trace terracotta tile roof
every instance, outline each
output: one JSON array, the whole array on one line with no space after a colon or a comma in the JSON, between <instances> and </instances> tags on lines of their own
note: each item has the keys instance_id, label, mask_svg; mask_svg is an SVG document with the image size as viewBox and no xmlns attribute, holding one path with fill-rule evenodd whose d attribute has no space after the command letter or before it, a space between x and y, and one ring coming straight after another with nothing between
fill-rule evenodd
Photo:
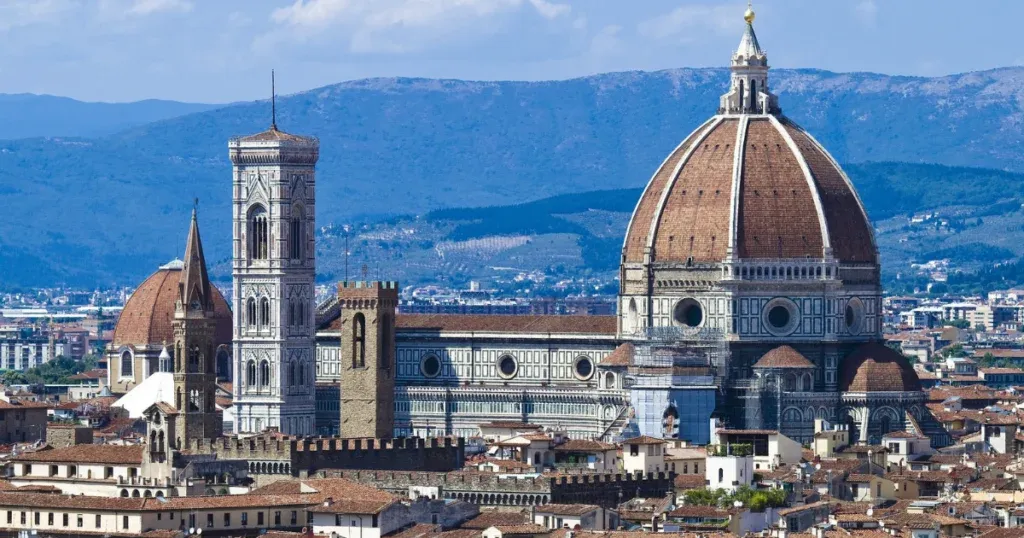
<instances>
[{"instance_id":1,"label":"terracotta tile roof","mask_svg":"<svg viewBox=\"0 0 1024 538\"><path fill-rule=\"evenodd\" d=\"M0 493L0 507L19 507L51 509L56 508L74 508L86 510L117 511L143 511L146 501L151 499L76 495L57 495L49 493L28 493L4 491Z\"/></svg>"},{"instance_id":2,"label":"terracotta tile roof","mask_svg":"<svg viewBox=\"0 0 1024 538\"><path fill-rule=\"evenodd\" d=\"M601 366L631 366L635 352L635 345L629 342L625 342L616 347L614 351L603 359L600 363Z\"/></svg>"},{"instance_id":3,"label":"terracotta tile roof","mask_svg":"<svg viewBox=\"0 0 1024 538\"><path fill-rule=\"evenodd\" d=\"M480 514L464 522L461 526L466 529L481 530L496 526L500 527L503 526L522 525L528 523L528 516L524 514L516 512L509 512L493 510L481 511Z\"/></svg>"},{"instance_id":4,"label":"terracotta tile roof","mask_svg":"<svg viewBox=\"0 0 1024 538\"><path fill-rule=\"evenodd\" d=\"M759 359L753 366L753 368L813 368L814 364L793 348L787 345L783 345L772 349Z\"/></svg>"},{"instance_id":5,"label":"terracotta tile roof","mask_svg":"<svg viewBox=\"0 0 1024 538\"><path fill-rule=\"evenodd\" d=\"M416 523L398 531L385 534L386 538L423 538L429 536L437 536L441 534L438 526L424 523ZM263 538L267 538L265 534Z\"/></svg>"},{"instance_id":6,"label":"terracotta tile roof","mask_svg":"<svg viewBox=\"0 0 1024 538\"><path fill-rule=\"evenodd\" d=\"M694 150L685 164L678 172L676 180L667 186L668 190L661 213L653 216L657 220L653 242L652 262L684 262L691 257L698 262L718 262L724 259L730 229L734 149L739 121L734 118L719 123ZM641 227L646 223L638 221L637 226ZM645 231L644 242L649 240Z\"/></svg>"},{"instance_id":7,"label":"terracotta tile roof","mask_svg":"<svg viewBox=\"0 0 1024 538\"><path fill-rule=\"evenodd\" d=\"M571 439L554 448L555 451L588 452L601 452L605 451L616 450L616 445L595 440Z\"/></svg>"},{"instance_id":8,"label":"terracotta tile roof","mask_svg":"<svg viewBox=\"0 0 1024 538\"><path fill-rule=\"evenodd\" d=\"M136 464L141 465L144 447L140 445L132 445L128 446L114 445L83 444L59 448L47 449L21 454L10 461L60 463L89 463L115 465Z\"/></svg>"},{"instance_id":9,"label":"terracotta tile roof","mask_svg":"<svg viewBox=\"0 0 1024 538\"><path fill-rule=\"evenodd\" d=\"M847 476L846 481L852 483L861 483L870 482L876 478L874 475L866 474L851 474Z\"/></svg>"},{"instance_id":10,"label":"terracotta tile roof","mask_svg":"<svg viewBox=\"0 0 1024 538\"><path fill-rule=\"evenodd\" d=\"M883 344L873 342L862 345L841 361L839 376L839 387L841 392L917 392L921 390L919 380L913 369L902 355Z\"/></svg>"},{"instance_id":11,"label":"terracotta tile roof","mask_svg":"<svg viewBox=\"0 0 1024 538\"><path fill-rule=\"evenodd\" d=\"M557 515L578 516L582 516L600 508L596 505L584 504L548 504L535 507L537 512Z\"/></svg>"},{"instance_id":12,"label":"terracotta tile roof","mask_svg":"<svg viewBox=\"0 0 1024 538\"><path fill-rule=\"evenodd\" d=\"M118 319L111 344L115 348L125 345L171 345L174 340L172 324L181 269L159 269L146 279L132 294L126 303ZM216 345L232 343L232 316L230 308L221 293L213 286L214 315L217 319L215 330L215 341Z\"/></svg>"},{"instance_id":13,"label":"terracotta tile roof","mask_svg":"<svg viewBox=\"0 0 1024 538\"><path fill-rule=\"evenodd\" d=\"M822 206L833 251L835 258L844 262L877 263L877 251L873 242L873 230L865 217L863 207L841 171L823 148L818 144L803 130L787 118L782 119L786 129L799 149L811 172ZM818 229L816 220L813 229Z\"/></svg>"},{"instance_id":14,"label":"terracotta tile roof","mask_svg":"<svg viewBox=\"0 0 1024 538\"><path fill-rule=\"evenodd\" d=\"M586 334L613 336L617 329L617 318L613 316L596 316L575 315L571 316L549 315L481 315L439 314L399 314L396 319L397 330L404 331L492 332L499 333L531 333ZM340 328L339 318L331 322L329 328L336 331Z\"/></svg>"},{"instance_id":15,"label":"terracotta tile roof","mask_svg":"<svg viewBox=\"0 0 1024 538\"><path fill-rule=\"evenodd\" d=\"M315 513L344 514L361 514L368 515L379 514L385 509L399 502L394 499L385 501L383 500L369 500L343 499L336 501L324 501L320 504L310 507L307 511Z\"/></svg>"},{"instance_id":16,"label":"terracotta tile roof","mask_svg":"<svg viewBox=\"0 0 1024 538\"><path fill-rule=\"evenodd\" d=\"M997 527L980 534L978 538L1024 538L1024 527Z\"/></svg>"},{"instance_id":17,"label":"terracotta tile roof","mask_svg":"<svg viewBox=\"0 0 1024 538\"><path fill-rule=\"evenodd\" d=\"M4 400L0 400L0 410L25 409L49 409L53 407L52 405L44 402L37 402L22 400L12 400L9 402Z\"/></svg>"},{"instance_id":18,"label":"terracotta tile roof","mask_svg":"<svg viewBox=\"0 0 1024 538\"><path fill-rule=\"evenodd\" d=\"M698 137L699 129L689 136L665 161L650 180L635 209L628 228L624 244L623 254L627 262L643 262L646 244L650 229L650 224L655 214L664 190L671 179L679 162Z\"/></svg>"},{"instance_id":19,"label":"terracotta tile roof","mask_svg":"<svg viewBox=\"0 0 1024 538\"><path fill-rule=\"evenodd\" d=\"M641 435L641 436L629 439L623 440L621 445L650 445L663 444L666 442L664 440L645 435Z\"/></svg>"},{"instance_id":20,"label":"terracotta tile roof","mask_svg":"<svg viewBox=\"0 0 1024 538\"><path fill-rule=\"evenodd\" d=\"M504 526L494 526L504 535L536 535L547 534L551 531L545 527L536 524L528 523L528 524Z\"/></svg>"},{"instance_id":21,"label":"terracotta tile roof","mask_svg":"<svg viewBox=\"0 0 1024 538\"><path fill-rule=\"evenodd\" d=\"M674 479L674 485L676 490L695 489L705 488L706 482L704 475L698 474L677 474Z\"/></svg>"},{"instance_id":22,"label":"terracotta tile roof","mask_svg":"<svg viewBox=\"0 0 1024 538\"><path fill-rule=\"evenodd\" d=\"M779 510L777 513L779 516L784 517L807 510L811 510L826 507L829 505L829 501L820 501L818 502L796 506Z\"/></svg>"}]
</instances>

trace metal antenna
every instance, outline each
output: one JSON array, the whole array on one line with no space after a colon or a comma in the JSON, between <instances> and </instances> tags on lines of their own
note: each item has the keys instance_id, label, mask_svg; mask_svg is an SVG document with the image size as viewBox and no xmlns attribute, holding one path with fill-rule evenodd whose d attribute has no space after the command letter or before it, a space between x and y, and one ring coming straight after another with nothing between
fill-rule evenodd
<instances>
[{"instance_id":1,"label":"metal antenna","mask_svg":"<svg viewBox=\"0 0 1024 538\"><path fill-rule=\"evenodd\" d=\"M272 117L271 130L277 130L276 121L276 88L275 73L272 68Z\"/></svg>"}]
</instances>

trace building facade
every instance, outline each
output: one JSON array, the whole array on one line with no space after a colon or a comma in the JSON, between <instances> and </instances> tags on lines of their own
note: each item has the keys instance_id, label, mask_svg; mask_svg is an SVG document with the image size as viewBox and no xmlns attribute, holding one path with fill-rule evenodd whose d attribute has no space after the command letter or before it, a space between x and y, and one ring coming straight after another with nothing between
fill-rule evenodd
<instances>
[{"instance_id":1,"label":"building facade","mask_svg":"<svg viewBox=\"0 0 1024 538\"><path fill-rule=\"evenodd\" d=\"M233 312L235 433L258 433L270 427L289 434L310 435L314 433L314 376L315 166L320 152L317 139L286 134L273 125L269 130L255 135L233 139L228 143L233 169Z\"/></svg>"}]
</instances>

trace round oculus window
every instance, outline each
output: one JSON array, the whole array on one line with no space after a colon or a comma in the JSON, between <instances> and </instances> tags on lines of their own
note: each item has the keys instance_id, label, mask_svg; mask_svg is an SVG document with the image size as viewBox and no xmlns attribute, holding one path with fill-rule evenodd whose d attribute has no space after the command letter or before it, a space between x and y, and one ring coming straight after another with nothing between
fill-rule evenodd
<instances>
[{"instance_id":1,"label":"round oculus window","mask_svg":"<svg viewBox=\"0 0 1024 538\"><path fill-rule=\"evenodd\" d=\"M782 305L778 305L771 308L768 313L768 321L775 329L783 329L788 326L791 319L791 314L788 308Z\"/></svg>"},{"instance_id":2,"label":"round oculus window","mask_svg":"<svg viewBox=\"0 0 1024 538\"><path fill-rule=\"evenodd\" d=\"M703 321L703 310L699 302L691 298L687 298L677 303L674 309L673 315L674 319L678 324L690 327L697 327L701 325Z\"/></svg>"},{"instance_id":3,"label":"round oculus window","mask_svg":"<svg viewBox=\"0 0 1024 538\"><path fill-rule=\"evenodd\" d=\"M853 298L847 303L844 314L847 331L852 334L858 334L861 330L861 326L864 318L863 313L864 311L862 302L858 298Z\"/></svg>"},{"instance_id":4,"label":"round oculus window","mask_svg":"<svg viewBox=\"0 0 1024 538\"><path fill-rule=\"evenodd\" d=\"M421 362L420 368L423 375L429 378L435 377L440 373L441 367L439 358L435 355L431 354L424 357Z\"/></svg>"},{"instance_id":5,"label":"round oculus window","mask_svg":"<svg viewBox=\"0 0 1024 538\"><path fill-rule=\"evenodd\" d=\"M498 371L501 376L507 379L515 376L517 372L518 366L516 359L508 354L500 358L498 362Z\"/></svg>"},{"instance_id":6,"label":"round oculus window","mask_svg":"<svg viewBox=\"0 0 1024 538\"><path fill-rule=\"evenodd\" d=\"M577 378L581 380L585 380L590 378L593 375L594 369L593 363L589 357L583 356L577 359L574 365L574 373Z\"/></svg>"},{"instance_id":7,"label":"round oculus window","mask_svg":"<svg viewBox=\"0 0 1024 538\"><path fill-rule=\"evenodd\" d=\"M847 327L852 327L856 320L856 315L852 306L848 304L845 310L845 320Z\"/></svg>"}]
</instances>

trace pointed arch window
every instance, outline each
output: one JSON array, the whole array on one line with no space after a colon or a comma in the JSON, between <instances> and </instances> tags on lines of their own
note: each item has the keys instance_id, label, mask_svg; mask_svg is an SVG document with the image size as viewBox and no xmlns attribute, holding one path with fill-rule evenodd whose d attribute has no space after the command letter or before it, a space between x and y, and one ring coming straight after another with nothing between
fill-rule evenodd
<instances>
[{"instance_id":1,"label":"pointed arch window","mask_svg":"<svg viewBox=\"0 0 1024 538\"><path fill-rule=\"evenodd\" d=\"M306 380L306 372L305 363L300 360L298 363L298 367L297 384L301 386L305 384Z\"/></svg>"},{"instance_id":2,"label":"pointed arch window","mask_svg":"<svg viewBox=\"0 0 1024 538\"><path fill-rule=\"evenodd\" d=\"M257 325L257 309L256 302L255 298L250 297L247 301L246 306L246 322L249 328L255 328Z\"/></svg>"},{"instance_id":3,"label":"pointed arch window","mask_svg":"<svg viewBox=\"0 0 1024 538\"><path fill-rule=\"evenodd\" d=\"M259 384L261 388L269 386L270 382L270 366L268 361L265 360L260 363L259 380Z\"/></svg>"},{"instance_id":4,"label":"pointed arch window","mask_svg":"<svg viewBox=\"0 0 1024 538\"><path fill-rule=\"evenodd\" d=\"M260 329L268 328L270 325L270 303L268 298L265 297L260 300L259 311L259 323Z\"/></svg>"},{"instance_id":5,"label":"pointed arch window","mask_svg":"<svg viewBox=\"0 0 1024 538\"><path fill-rule=\"evenodd\" d=\"M256 368L255 361L250 360L247 365L245 383L250 387L256 386L257 377L256 376Z\"/></svg>"},{"instance_id":6,"label":"pointed arch window","mask_svg":"<svg viewBox=\"0 0 1024 538\"><path fill-rule=\"evenodd\" d=\"M365 367L365 316L361 313L357 313L353 319L353 338L352 343L353 363L352 367L360 368Z\"/></svg>"},{"instance_id":7,"label":"pointed arch window","mask_svg":"<svg viewBox=\"0 0 1024 538\"><path fill-rule=\"evenodd\" d=\"M305 237L303 224L304 220L304 212L301 206L297 206L292 209L290 225L290 248L292 260L301 260L302 258Z\"/></svg>"},{"instance_id":8,"label":"pointed arch window","mask_svg":"<svg viewBox=\"0 0 1024 538\"><path fill-rule=\"evenodd\" d=\"M268 246L269 226L267 212L263 206L257 205L250 210L248 220L249 253L250 259L257 260L268 260L269 250Z\"/></svg>"}]
</instances>

